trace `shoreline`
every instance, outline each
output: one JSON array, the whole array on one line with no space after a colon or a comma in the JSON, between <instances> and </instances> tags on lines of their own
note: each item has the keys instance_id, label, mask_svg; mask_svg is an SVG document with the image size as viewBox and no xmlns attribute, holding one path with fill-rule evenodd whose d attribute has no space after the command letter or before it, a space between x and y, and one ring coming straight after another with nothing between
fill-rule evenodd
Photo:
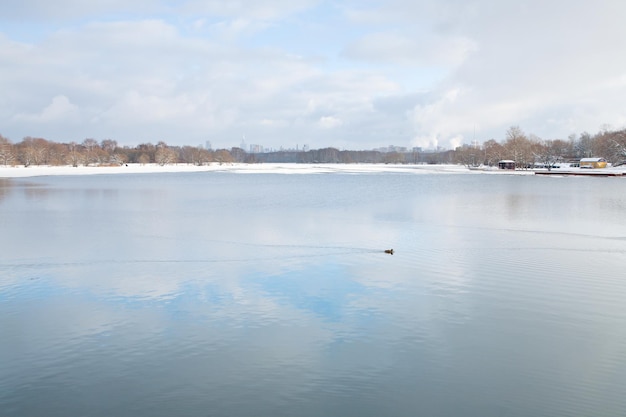
<instances>
[{"instance_id":1,"label":"shoreline","mask_svg":"<svg viewBox=\"0 0 626 417\"><path fill-rule=\"evenodd\" d=\"M521 175L549 174L553 176L583 175L592 176L626 176L626 168L584 169L554 169L549 172L545 170L526 170L470 169L461 165L448 164L434 165L423 164L418 165L406 164L311 164L289 163L264 163L260 164L232 163L224 164L212 163L207 165L171 164L167 165L149 164L127 164L119 166L28 166L0 166L0 178L25 178L45 176L63 176L86 175L180 173L215 172L227 172L245 174L256 174L260 173L273 174L315 174L338 173L353 174L390 172L395 173L420 174L476 174Z\"/></svg>"},{"instance_id":2,"label":"shoreline","mask_svg":"<svg viewBox=\"0 0 626 417\"><path fill-rule=\"evenodd\" d=\"M171 164L167 165L151 164L127 164L119 166L28 166L0 166L0 178L23 178L47 176L101 175L106 174L140 174L173 173L224 172L247 174L268 173L291 174L309 174L342 173L352 174L389 172L425 174L430 173L454 173L458 174L477 173L459 165L419 165L397 164L311 164L289 163L264 163L260 164L232 163L223 164L212 163L207 165Z\"/></svg>"}]
</instances>

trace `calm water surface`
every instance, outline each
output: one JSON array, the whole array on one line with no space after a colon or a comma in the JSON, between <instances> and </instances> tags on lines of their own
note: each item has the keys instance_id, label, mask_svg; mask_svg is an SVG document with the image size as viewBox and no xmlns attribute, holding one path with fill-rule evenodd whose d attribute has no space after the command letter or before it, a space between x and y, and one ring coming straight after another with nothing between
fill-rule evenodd
<instances>
[{"instance_id":1,"label":"calm water surface","mask_svg":"<svg viewBox=\"0 0 626 417\"><path fill-rule=\"evenodd\" d=\"M0 416L618 416L626 411L626 180L619 178L557 178L499 175L328 174L310 175L202 173L0 179ZM394 247L394 256L382 252Z\"/></svg>"}]
</instances>

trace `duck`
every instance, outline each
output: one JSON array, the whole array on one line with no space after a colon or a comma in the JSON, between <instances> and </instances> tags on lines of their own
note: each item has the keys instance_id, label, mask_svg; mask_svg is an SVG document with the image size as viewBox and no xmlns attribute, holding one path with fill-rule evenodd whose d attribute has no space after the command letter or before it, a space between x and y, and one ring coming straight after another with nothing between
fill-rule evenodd
<instances>
[{"instance_id":1,"label":"duck","mask_svg":"<svg viewBox=\"0 0 626 417\"><path fill-rule=\"evenodd\" d=\"M393 255L394 251L393 249L386 249L388 250L384 250L384 254L385 253Z\"/></svg>"}]
</instances>

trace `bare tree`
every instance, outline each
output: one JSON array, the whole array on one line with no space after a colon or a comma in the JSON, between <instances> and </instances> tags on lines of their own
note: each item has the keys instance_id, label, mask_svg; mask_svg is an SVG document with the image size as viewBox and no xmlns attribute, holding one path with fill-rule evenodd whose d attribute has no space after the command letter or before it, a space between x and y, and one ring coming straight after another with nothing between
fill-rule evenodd
<instances>
[{"instance_id":1,"label":"bare tree","mask_svg":"<svg viewBox=\"0 0 626 417\"><path fill-rule=\"evenodd\" d=\"M126 155L122 153L114 153L109 157L109 161L111 164L120 165L124 164L129 161L128 160L127 155Z\"/></svg>"},{"instance_id":2,"label":"bare tree","mask_svg":"<svg viewBox=\"0 0 626 417\"><path fill-rule=\"evenodd\" d=\"M0 164L6 166L12 164L15 160L15 152L14 147L9 140L10 139L3 137L5 136L0 135Z\"/></svg>"},{"instance_id":3,"label":"bare tree","mask_svg":"<svg viewBox=\"0 0 626 417\"><path fill-rule=\"evenodd\" d=\"M101 141L100 146L105 151L110 154L113 154L116 149L118 146L117 141L110 139L105 139Z\"/></svg>"},{"instance_id":4,"label":"bare tree","mask_svg":"<svg viewBox=\"0 0 626 417\"><path fill-rule=\"evenodd\" d=\"M535 163L538 162L544 167L550 171L559 158L558 151L553 145L553 141L545 141L540 139L533 143L533 151L535 159Z\"/></svg>"},{"instance_id":5,"label":"bare tree","mask_svg":"<svg viewBox=\"0 0 626 417\"><path fill-rule=\"evenodd\" d=\"M149 163L155 161L156 146L151 143L145 143L138 145L136 149L140 155L137 161L143 164Z\"/></svg>"},{"instance_id":6,"label":"bare tree","mask_svg":"<svg viewBox=\"0 0 626 417\"><path fill-rule=\"evenodd\" d=\"M233 159L229 151L225 149L219 149L214 152L213 157L215 161L219 162L220 166L224 163L232 163Z\"/></svg>"},{"instance_id":7,"label":"bare tree","mask_svg":"<svg viewBox=\"0 0 626 417\"><path fill-rule=\"evenodd\" d=\"M48 152L47 160L48 164L57 166L66 164L67 156L67 146L61 143L49 142L48 148Z\"/></svg>"},{"instance_id":8,"label":"bare tree","mask_svg":"<svg viewBox=\"0 0 626 417\"><path fill-rule=\"evenodd\" d=\"M180 152L180 158L182 162L199 166L204 164L210 161L209 152L201 147L183 146Z\"/></svg>"},{"instance_id":9,"label":"bare tree","mask_svg":"<svg viewBox=\"0 0 626 417\"><path fill-rule=\"evenodd\" d=\"M550 145L553 149L554 154L557 156L557 161L561 161L569 157L573 154L573 150L572 143L561 139L555 139L550 142Z\"/></svg>"},{"instance_id":10,"label":"bare tree","mask_svg":"<svg viewBox=\"0 0 626 417\"><path fill-rule=\"evenodd\" d=\"M387 152L384 154L383 161L384 163L397 164L401 164L405 162L405 159L404 154L396 151L392 151L394 152ZM343 162L342 159L342 151L341 153L340 151L338 160L335 162Z\"/></svg>"},{"instance_id":11,"label":"bare tree","mask_svg":"<svg viewBox=\"0 0 626 417\"><path fill-rule=\"evenodd\" d=\"M623 162L626 158L626 130L621 130L617 131L604 131L593 138L592 149L595 156L604 157L609 162L613 164L618 164Z\"/></svg>"},{"instance_id":12,"label":"bare tree","mask_svg":"<svg viewBox=\"0 0 626 417\"><path fill-rule=\"evenodd\" d=\"M83 163L84 157L82 151L82 147L74 142L70 142L67 146L67 161L74 167L78 167L79 164Z\"/></svg>"},{"instance_id":13,"label":"bare tree","mask_svg":"<svg viewBox=\"0 0 626 417\"><path fill-rule=\"evenodd\" d=\"M575 140L573 144L574 151L574 155L579 158L590 157L594 154L592 148L593 144L593 140L590 134L586 132L583 132L578 139Z\"/></svg>"},{"instance_id":14,"label":"bare tree","mask_svg":"<svg viewBox=\"0 0 626 417\"><path fill-rule=\"evenodd\" d=\"M143 153L139 156L138 161L141 165L144 165L150 163L150 158L148 154Z\"/></svg>"},{"instance_id":15,"label":"bare tree","mask_svg":"<svg viewBox=\"0 0 626 417\"><path fill-rule=\"evenodd\" d=\"M490 139L483 144L484 154L485 163L490 166L495 166L500 161L506 158L506 150L504 146L493 139Z\"/></svg>"},{"instance_id":16,"label":"bare tree","mask_svg":"<svg viewBox=\"0 0 626 417\"><path fill-rule=\"evenodd\" d=\"M526 141L527 139L525 135L519 126L511 126L506 133L506 140L504 145L507 150L509 154L511 159L515 161L518 166L521 161L521 156L522 142Z\"/></svg>"},{"instance_id":17,"label":"bare tree","mask_svg":"<svg viewBox=\"0 0 626 417\"><path fill-rule=\"evenodd\" d=\"M156 145L157 149L155 155L155 162L162 166L168 164L170 164L178 162L178 158L177 154L174 150L169 148L165 142L161 141Z\"/></svg>"},{"instance_id":18,"label":"bare tree","mask_svg":"<svg viewBox=\"0 0 626 417\"><path fill-rule=\"evenodd\" d=\"M612 162L615 164L622 164L626 162L626 129L619 131L617 131L613 139L614 140L615 160Z\"/></svg>"},{"instance_id":19,"label":"bare tree","mask_svg":"<svg viewBox=\"0 0 626 417\"><path fill-rule=\"evenodd\" d=\"M100 164L102 161L102 156L101 149L98 143L94 138L88 138L83 141L82 145L84 150L84 159L83 163L86 165L95 164Z\"/></svg>"},{"instance_id":20,"label":"bare tree","mask_svg":"<svg viewBox=\"0 0 626 417\"><path fill-rule=\"evenodd\" d=\"M513 126L507 130L506 136L506 140L504 145L510 158L515 161L517 167L526 168L532 165L534 161L534 157L532 149L532 143L524 133L518 126Z\"/></svg>"},{"instance_id":21,"label":"bare tree","mask_svg":"<svg viewBox=\"0 0 626 417\"><path fill-rule=\"evenodd\" d=\"M41 165L47 163L47 156L49 143L45 139L39 138L25 137L18 145L18 157L24 166L37 165Z\"/></svg>"},{"instance_id":22,"label":"bare tree","mask_svg":"<svg viewBox=\"0 0 626 417\"><path fill-rule=\"evenodd\" d=\"M469 145L464 145L455 149L455 162L460 163L469 168L479 166L482 160L483 152L480 148L475 146Z\"/></svg>"},{"instance_id":23,"label":"bare tree","mask_svg":"<svg viewBox=\"0 0 626 417\"><path fill-rule=\"evenodd\" d=\"M99 147L99 145L97 141L95 139L91 138L85 138L82 144L86 151L88 152L94 150L94 149Z\"/></svg>"}]
</instances>

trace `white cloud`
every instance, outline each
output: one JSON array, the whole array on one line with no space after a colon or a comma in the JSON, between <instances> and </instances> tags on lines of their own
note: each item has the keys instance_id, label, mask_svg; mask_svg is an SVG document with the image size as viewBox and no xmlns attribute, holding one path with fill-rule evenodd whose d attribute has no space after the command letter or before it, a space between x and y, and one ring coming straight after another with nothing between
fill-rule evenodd
<instances>
[{"instance_id":1,"label":"white cloud","mask_svg":"<svg viewBox=\"0 0 626 417\"><path fill-rule=\"evenodd\" d=\"M428 35L419 37L408 34L402 34L385 32L383 33L372 33L347 46L344 53L348 58L373 62L421 66L432 66L453 67L461 64L465 59L476 47L470 39L459 37L441 37Z\"/></svg>"},{"instance_id":2,"label":"white cloud","mask_svg":"<svg viewBox=\"0 0 626 417\"><path fill-rule=\"evenodd\" d=\"M37 114L18 114L14 117L19 121L24 121L30 123L75 123L79 117L79 110L77 106L71 103L67 97L63 95L58 95L51 100L50 104L45 107L42 111Z\"/></svg>"},{"instance_id":3,"label":"white cloud","mask_svg":"<svg viewBox=\"0 0 626 417\"><path fill-rule=\"evenodd\" d=\"M457 38L470 40L471 51L442 84L432 86L429 121L424 128L416 124L415 137L433 137L432 131L449 132L440 136L451 139L460 132L467 139L474 125L482 126L481 139L502 136L507 126L513 124L527 124L526 128L546 137L565 137L569 132L558 120L571 120L571 115L579 112L581 99L593 97L597 100L593 106L587 101L585 114L595 113L598 117L581 119L576 125L577 130L594 130L600 126L602 118L623 120L623 110L621 116L611 109L612 98L620 94L615 90L610 92L600 86L608 78L615 79L626 63L623 56L614 52L619 49L618 43L626 34L626 28L618 23L626 11L625 6L603 1L591 7L585 2L527 2L522 5L488 1L456 2L418 2L392 1L383 7L352 14L352 18L372 24L402 26L415 17L415 26L427 25L432 29L428 32L448 41ZM445 94L452 89L463 90L463 97L453 102L446 102ZM418 109L425 104L417 103Z\"/></svg>"},{"instance_id":4,"label":"white cloud","mask_svg":"<svg viewBox=\"0 0 626 417\"><path fill-rule=\"evenodd\" d=\"M62 95L60 95L53 98L51 104L44 109L41 115L41 119L44 121L56 121L77 119L78 114L78 110L77 106L71 103L68 98Z\"/></svg>"},{"instance_id":5,"label":"white cloud","mask_svg":"<svg viewBox=\"0 0 626 417\"><path fill-rule=\"evenodd\" d=\"M428 148L438 146L441 139L454 135L454 133L460 127L452 125L454 124L446 115L449 111L450 107L454 106L461 92L456 88L445 93L439 100L421 105L417 105L413 110L411 118L418 133L413 141L413 145Z\"/></svg>"},{"instance_id":6,"label":"white cloud","mask_svg":"<svg viewBox=\"0 0 626 417\"><path fill-rule=\"evenodd\" d=\"M188 116L194 112L197 108L199 103L184 95L165 97L142 94L136 91L130 91L113 106L102 115L112 123L122 124L123 125L131 122L154 123L160 123Z\"/></svg>"},{"instance_id":7,"label":"white cloud","mask_svg":"<svg viewBox=\"0 0 626 417\"><path fill-rule=\"evenodd\" d=\"M183 13L195 15L199 14L206 15L224 17L246 18L258 20L275 20L296 13L304 11L314 6L320 0L234 0L230 1L216 0L193 0L191 1L180 2L181 6L180 9Z\"/></svg>"},{"instance_id":8,"label":"white cloud","mask_svg":"<svg viewBox=\"0 0 626 417\"><path fill-rule=\"evenodd\" d=\"M39 0L26 0L15 4L1 3L0 64L0 120L4 135L15 140L32 134L32 121L39 123L38 135L54 140L112 137L122 143L170 138L173 143L190 144L211 140L215 146L236 146L244 129L254 143L275 147L306 143L312 147L331 146L360 149L385 145L437 144L448 147L472 139L475 130L477 139L502 138L508 126L517 125L544 138L566 137L572 132L595 131L605 123L621 128L626 121L622 98L626 93L626 55L619 53L626 34L626 4L601 0L592 6L582 0L545 2L537 0L514 4L485 0L462 1L456 0L398 0L329 4L313 0L136 2L62 0L53 6ZM26 30L39 34L31 39L23 36Z\"/></svg>"},{"instance_id":9,"label":"white cloud","mask_svg":"<svg viewBox=\"0 0 626 417\"><path fill-rule=\"evenodd\" d=\"M260 122L261 126L268 127L285 127L289 124L284 120L274 119L262 119Z\"/></svg>"},{"instance_id":10,"label":"white cloud","mask_svg":"<svg viewBox=\"0 0 626 417\"><path fill-rule=\"evenodd\" d=\"M342 121L338 118L333 116L324 116L319 119L319 126L325 129L330 129L335 128L342 125Z\"/></svg>"}]
</instances>

